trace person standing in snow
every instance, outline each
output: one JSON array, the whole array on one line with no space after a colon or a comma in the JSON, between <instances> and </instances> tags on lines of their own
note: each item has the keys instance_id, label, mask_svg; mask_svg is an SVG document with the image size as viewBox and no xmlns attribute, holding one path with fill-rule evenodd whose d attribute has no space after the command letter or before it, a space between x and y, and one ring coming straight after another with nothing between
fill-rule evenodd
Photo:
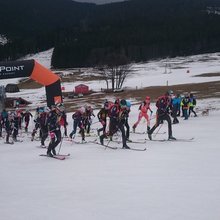
<instances>
[{"instance_id":1,"label":"person standing in snow","mask_svg":"<svg viewBox=\"0 0 220 220\"><path fill-rule=\"evenodd\" d=\"M11 114L8 113L6 117L4 119L4 125L6 133L6 143L8 144L13 143L9 141L10 136L12 133L13 128L12 123L13 118Z\"/></svg>"},{"instance_id":2,"label":"person standing in snow","mask_svg":"<svg viewBox=\"0 0 220 220\"><path fill-rule=\"evenodd\" d=\"M56 155L56 151L55 149L57 146L61 141L61 133L59 121L60 119L60 110L54 105L55 106L51 106L51 111L49 113L47 121L48 125L48 129L51 140L48 147L47 151L47 155L51 157L53 157L53 155Z\"/></svg>"},{"instance_id":3,"label":"person standing in snow","mask_svg":"<svg viewBox=\"0 0 220 220\"><path fill-rule=\"evenodd\" d=\"M8 113L4 108L3 111L1 113L2 127L5 127L5 119L8 118Z\"/></svg>"},{"instance_id":4,"label":"person standing in snow","mask_svg":"<svg viewBox=\"0 0 220 220\"><path fill-rule=\"evenodd\" d=\"M76 130L77 132L77 127L81 128L80 129L79 133L81 134L82 138L82 142L86 141L85 140L85 132L83 123L84 119L85 109L86 108L82 107L80 109L75 112L72 116L73 122L73 129L69 136L72 140L73 139L75 138Z\"/></svg>"},{"instance_id":5,"label":"person standing in snow","mask_svg":"<svg viewBox=\"0 0 220 220\"><path fill-rule=\"evenodd\" d=\"M67 115L65 110L63 106L60 110L61 110L60 114L61 112L60 124L62 128L63 126L64 130L64 136L67 137L68 136L67 133L67 126L68 124L67 119Z\"/></svg>"},{"instance_id":6,"label":"person standing in snow","mask_svg":"<svg viewBox=\"0 0 220 220\"><path fill-rule=\"evenodd\" d=\"M22 119L24 119L25 125L25 132L29 131L28 130L29 122L30 122L30 118L34 117L33 116L30 112L30 111L27 110L26 112L22 114Z\"/></svg>"},{"instance_id":7,"label":"person standing in snow","mask_svg":"<svg viewBox=\"0 0 220 220\"><path fill-rule=\"evenodd\" d=\"M124 128L127 115L127 111L126 100L121 100L120 102L118 98L115 102L115 104L111 106L110 110L109 108L110 125L108 134L104 134L100 136L100 142L103 146L104 142L104 138L108 138L106 137L109 136L111 141L111 137L119 130L121 131L122 137L122 141L123 145L122 148L127 149L131 148L127 145L127 140L125 132L125 128Z\"/></svg>"},{"instance_id":8,"label":"person standing in snow","mask_svg":"<svg viewBox=\"0 0 220 220\"><path fill-rule=\"evenodd\" d=\"M98 134L99 137L100 135L100 133L102 130L104 135L106 132L107 119L108 115L108 110L109 106L108 102L105 102L104 105L104 107L100 109L100 110L97 115L98 119L102 126L103 127L97 130Z\"/></svg>"},{"instance_id":9,"label":"person standing in snow","mask_svg":"<svg viewBox=\"0 0 220 220\"><path fill-rule=\"evenodd\" d=\"M174 96L171 101L172 105L172 112L171 114L173 118L173 124L175 124L179 123L179 121L177 117L180 110L180 107L181 99L179 94L178 94Z\"/></svg>"},{"instance_id":10,"label":"person standing in snow","mask_svg":"<svg viewBox=\"0 0 220 220\"><path fill-rule=\"evenodd\" d=\"M188 93L187 93L182 100L181 103L183 114L184 120L188 120L189 114L188 110L189 112L190 101Z\"/></svg>"},{"instance_id":11,"label":"person standing in snow","mask_svg":"<svg viewBox=\"0 0 220 220\"><path fill-rule=\"evenodd\" d=\"M166 120L168 124L168 139L171 140L175 140L177 139L172 136L172 126L171 119L169 113L170 109L172 108L171 103L171 95L169 91L165 93L166 94L162 96L157 99L156 104L157 109L156 116L156 122L154 126L148 131L148 136L151 141L152 139L152 134L154 131L159 125L159 124L163 123L164 120Z\"/></svg>"},{"instance_id":12,"label":"person standing in snow","mask_svg":"<svg viewBox=\"0 0 220 220\"><path fill-rule=\"evenodd\" d=\"M139 107L139 111L140 111L139 113L138 120L133 126L133 131L135 134L135 130L140 121L141 121L142 117L144 117L146 119L147 123L147 131L151 130L150 129L150 118L148 114L147 115L148 109L151 113L151 116L153 112L150 107L150 97L148 96L147 95L145 101L143 101Z\"/></svg>"},{"instance_id":13,"label":"person standing in snow","mask_svg":"<svg viewBox=\"0 0 220 220\"><path fill-rule=\"evenodd\" d=\"M44 112L44 108L40 107L37 107L34 118L34 121L35 125L31 135L32 137L31 136L31 141L33 141L36 133L37 133L37 131L40 127L39 122L39 118L41 113ZM41 133L40 136L41 138Z\"/></svg>"},{"instance_id":14,"label":"person standing in snow","mask_svg":"<svg viewBox=\"0 0 220 220\"><path fill-rule=\"evenodd\" d=\"M13 112L11 115L12 119L11 121L12 125L12 135L13 141L17 142L18 141L17 139L18 133L20 126L20 118L21 120L20 116L21 118L20 114L18 117L17 112Z\"/></svg>"},{"instance_id":15,"label":"person standing in snow","mask_svg":"<svg viewBox=\"0 0 220 220\"><path fill-rule=\"evenodd\" d=\"M49 112L47 112L46 108L44 111L39 114L38 121L39 126L40 130L40 131L41 147L44 148L45 148L45 140L47 139L48 135L48 126L47 119Z\"/></svg>"},{"instance_id":16,"label":"person standing in snow","mask_svg":"<svg viewBox=\"0 0 220 220\"><path fill-rule=\"evenodd\" d=\"M84 120L84 124L85 130L87 135L90 135L90 130L92 122L92 117L96 117L95 116L93 112L93 108L91 106L85 105L85 109Z\"/></svg>"},{"instance_id":17,"label":"person standing in snow","mask_svg":"<svg viewBox=\"0 0 220 220\"><path fill-rule=\"evenodd\" d=\"M18 128L21 129L22 121L23 117L23 113L22 109L16 108L16 111L15 111L17 119L15 120L18 120Z\"/></svg>"},{"instance_id":18,"label":"person standing in snow","mask_svg":"<svg viewBox=\"0 0 220 220\"><path fill-rule=\"evenodd\" d=\"M131 142L130 138L129 140L130 134L130 127L128 121L130 111L131 103L129 101L125 100L122 99L120 103L120 113L119 117L121 121L122 125L123 123L125 128L126 128L125 133L126 141Z\"/></svg>"},{"instance_id":19,"label":"person standing in snow","mask_svg":"<svg viewBox=\"0 0 220 220\"><path fill-rule=\"evenodd\" d=\"M189 118L192 111L194 113L194 117L197 117L197 115L195 111L194 110L194 109L196 105L196 99L195 97L191 92L190 96L189 111Z\"/></svg>"}]
</instances>

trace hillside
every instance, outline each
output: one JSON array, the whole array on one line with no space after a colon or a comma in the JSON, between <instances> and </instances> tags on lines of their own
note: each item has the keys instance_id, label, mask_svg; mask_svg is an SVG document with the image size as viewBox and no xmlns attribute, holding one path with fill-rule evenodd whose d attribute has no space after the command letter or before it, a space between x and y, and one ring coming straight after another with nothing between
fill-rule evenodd
<instances>
[{"instance_id":1,"label":"hillside","mask_svg":"<svg viewBox=\"0 0 220 220\"><path fill-rule=\"evenodd\" d=\"M36 2L25 0L18 1L14 0L0 1L0 18L1 34L7 37L9 43L0 46L0 60L11 60L16 59L28 53L33 53L54 47L52 65L57 68L64 67L75 67L96 66L101 64L105 61L105 57L111 54L120 54L126 57L129 62L136 62L145 61L153 58L172 57L179 55L184 56L186 55L220 51L220 28L219 24L220 20L219 12L220 2L215 0L170 0L166 1L158 0L153 1L149 0L133 0L103 5L99 5L84 3L80 3L68 0L40 0Z\"/></svg>"}]
</instances>

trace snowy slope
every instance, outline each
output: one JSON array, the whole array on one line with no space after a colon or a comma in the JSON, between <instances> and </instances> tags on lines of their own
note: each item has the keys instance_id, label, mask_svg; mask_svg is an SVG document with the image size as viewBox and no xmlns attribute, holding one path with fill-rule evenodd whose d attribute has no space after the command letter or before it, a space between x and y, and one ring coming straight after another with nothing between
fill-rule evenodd
<instances>
[{"instance_id":1,"label":"snowy slope","mask_svg":"<svg viewBox=\"0 0 220 220\"><path fill-rule=\"evenodd\" d=\"M191 118L187 121L180 120L180 124L173 126L173 133L178 138L196 138L191 142L152 142L148 141L144 144L128 144L136 148L148 147L146 152L140 152L117 149L117 150L106 149L101 146L89 143L85 144L74 144L64 139L60 153L71 153L70 157L64 161L41 157L38 155L47 151L36 147L41 143L35 141L31 143L30 138L23 134L19 137L25 142L12 145L5 145L1 139L0 156L0 173L1 177L0 186L0 205L1 219L19 220L30 219L37 220L41 219L54 220L64 219L69 220L75 219L80 220L88 219L93 220L119 220L123 219L132 220L140 219L163 220L175 219L180 220L205 220L209 219L220 220L220 204L219 200L220 194L220 176L219 172L220 164L219 158L220 154L219 142L220 138L218 133L220 111L211 111L209 116L205 117ZM168 125L164 124L154 139L162 139L167 137L167 134L160 134L166 130ZM131 114L131 124L137 119L137 109L133 106ZM146 135L131 134L131 140L144 140ZM142 121L138 128L139 132L146 129L146 125ZM110 143L111 146L121 147L121 144ZM86 137L88 141L96 137ZM93 124L94 129L100 125ZM73 123L70 122L69 132ZM216 108L220 107L218 101ZM80 140L80 136L75 139Z\"/></svg>"}]
</instances>

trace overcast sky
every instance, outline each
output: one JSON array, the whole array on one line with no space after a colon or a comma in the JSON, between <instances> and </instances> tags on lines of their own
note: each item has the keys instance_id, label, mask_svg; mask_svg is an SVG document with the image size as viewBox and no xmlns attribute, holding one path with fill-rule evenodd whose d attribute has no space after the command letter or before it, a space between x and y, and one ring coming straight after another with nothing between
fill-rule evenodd
<instances>
[{"instance_id":1,"label":"overcast sky","mask_svg":"<svg viewBox=\"0 0 220 220\"><path fill-rule=\"evenodd\" d=\"M82 2L86 2L100 4L110 3L117 2L121 2L125 0L75 0L73 1Z\"/></svg>"}]
</instances>

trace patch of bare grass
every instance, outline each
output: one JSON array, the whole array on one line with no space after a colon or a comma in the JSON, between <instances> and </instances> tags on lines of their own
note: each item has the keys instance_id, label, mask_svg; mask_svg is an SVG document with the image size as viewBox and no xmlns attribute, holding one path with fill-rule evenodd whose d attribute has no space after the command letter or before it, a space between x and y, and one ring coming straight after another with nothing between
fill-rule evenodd
<instances>
[{"instance_id":1,"label":"patch of bare grass","mask_svg":"<svg viewBox=\"0 0 220 220\"><path fill-rule=\"evenodd\" d=\"M196 77L216 77L220 76L220 73L204 73L199 75L193 76Z\"/></svg>"}]
</instances>

